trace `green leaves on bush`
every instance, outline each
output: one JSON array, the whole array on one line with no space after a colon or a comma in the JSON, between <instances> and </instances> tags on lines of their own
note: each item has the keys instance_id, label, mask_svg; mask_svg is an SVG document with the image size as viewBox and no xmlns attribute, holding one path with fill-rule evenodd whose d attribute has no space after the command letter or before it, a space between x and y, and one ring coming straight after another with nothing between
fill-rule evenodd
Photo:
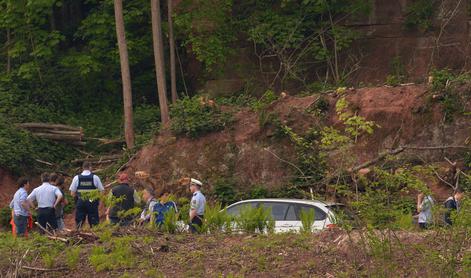
<instances>
[{"instance_id":1,"label":"green leaves on bush","mask_svg":"<svg viewBox=\"0 0 471 278\"><path fill-rule=\"evenodd\" d=\"M172 119L171 128L174 133L178 135L183 135L194 138L209 132L221 130L225 128L232 120L232 116L228 113L221 111L217 106L204 103L197 97L188 98L190 97L185 97L171 106L171 117Z\"/></svg>"},{"instance_id":2,"label":"green leaves on bush","mask_svg":"<svg viewBox=\"0 0 471 278\"><path fill-rule=\"evenodd\" d=\"M235 220L236 225L237 229L247 233L263 233L268 232L270 233L274 231L275 222L272 217L270 210L263 207L253 207L248 205L241 208L239 216Z\"/></svg>"}]
</instances>

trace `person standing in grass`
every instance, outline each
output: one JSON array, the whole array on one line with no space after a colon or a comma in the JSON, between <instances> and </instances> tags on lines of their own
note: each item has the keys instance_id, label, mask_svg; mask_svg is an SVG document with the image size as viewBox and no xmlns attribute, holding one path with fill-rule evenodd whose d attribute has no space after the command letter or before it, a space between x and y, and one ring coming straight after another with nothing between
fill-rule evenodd
<instances>
[{"instance_id":1,"label":"person standing in grass","mask_svg":"<svg viewBox=\"0 0 471 278\"><path fill-rule=\"evenodd\" d=\"M191 178L190 181L190 190L193 195L190 203L189 220L189 228L191 233L196 233L200 230L203 223L206 201L205 197L201 192L202 183L198 180Z\"/></svg>"},{"instance_id":2,"label":"person standing in grass","mask_svg":"<svg viewBox=\"0 0 471 278\"><path fill-rule=\"evenodd\" d=\"M61 231L65 229L64 216L64 210L65 206L69 203L65 197L64 190L64 184L65 180L63 176L59 176L58 174L54 173L52 174L51 175L51 184L57 187L61 192L63 196L62 200L61 201L56 208L55 213L56 213L57 225L57 230Z\"/></svg>"},{"instance_id":3,"label":"person standing in grass","mask_svg":"<svg viewBox=\"0 0 471 278\"><path fill-rule=\"evenodd\" d=\"M429 195L425 195L424 193L420 193L418 194L417 203L417 211L419 212L418 219L419 227L422 229L427 229L432 225L433 217L432 210L434 203L433 197Z\"/></svg>"},{"instance_id":4,"label":"person standing in grass","mask_svg":"<svg viewBox=\"0 0 471 278\"><path fill-rule=\"evenodd\" d=\"M59 189L51 184L50 183L50 173L43 173L41 176L42 185L34 189L31 193L27 198L29 202L30 207L33 207L33 202L37 202L38 206L37 213L37 220L40 226L44 229L50 229L54 230L57 229L57 222L56 218L55 209L59 204L62 200L63 196Z\"/></svg>"},{"instance_id":5,"label":"person standing in grass","mask_svg":"<svg viewBox=\"0 0 471 278\"><path fill-rule=\"evenodd\" d=\"M76 214L75 218L76 224L76 228L79 229L81 228L87 218L90 227L99 224L99 199L93 199L82 198L82 194L98 191L103 193L104 188L100 179L97 175L93 174L91 170L91 164L86 161L82 165L83 170L81 174L74 177L71 184L69 189L71 193L72 197L74 197L76 201Z\"/></svg>"},{"instance_id":6,"label":"person standing in grass","mask_svg":"<svg viewBox=\"0 0 471 278\"><path fill-rule=\"evenodd\" d=\"M20 178L17 183L18 189L14 195L13 199L10 203L10 207L12 210L12 217L15 229L14 229L17 236L23 236L27 235L28 219L30 216L29 208L30 209L29 203L27 200L28 195L27 191L28 191L30 187L29 180L25 178Z\"/></svg>"}]
</instances>

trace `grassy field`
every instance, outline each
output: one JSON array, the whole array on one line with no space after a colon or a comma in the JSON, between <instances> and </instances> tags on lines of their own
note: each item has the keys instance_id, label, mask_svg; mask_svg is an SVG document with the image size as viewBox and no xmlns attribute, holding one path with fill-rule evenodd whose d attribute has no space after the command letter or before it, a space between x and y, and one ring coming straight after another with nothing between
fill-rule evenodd
<instances>
[{"instance_id":1,"label":"grassy field","mask_svg":"<svg viewBox=\"0 0 471 278\"><path fill-rule=\"evenodd\" d=\"M103 227L93 232L97 239L81 239L70 235L67 243L34 234L27 239L15 239L5 232L0 235L0 265L2 277L454 277L469 277L471 273L471 242L467 231L437 229L425 232L387 231L355 231L350 233L340 230L334 230L313 234L272 234L266 235L252 234L234 235L216 234L212 235L166 234L146 229L112 229Z\"/></svg>"}]
</instances>

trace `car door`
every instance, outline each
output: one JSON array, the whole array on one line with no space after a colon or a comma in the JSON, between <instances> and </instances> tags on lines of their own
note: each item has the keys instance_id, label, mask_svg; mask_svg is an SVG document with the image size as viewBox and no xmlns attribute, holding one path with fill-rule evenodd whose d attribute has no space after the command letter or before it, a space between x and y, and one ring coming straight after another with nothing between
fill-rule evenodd
<instances>
[{"instance_id":1,"label":"car door","mask_svg":"<svg viewBox=\"0 0 471 278\"><path fill-rule=\"evenodd\" d=\"M323 210L315 205L304 204L294 203L290 205L290 206L287 212L286 219L287 224L289 224L291 230L296 231L300 231L302 227L301 214L302 211L309 212L314 212L314 222L312 226L312 230L321 230L326 228L327 213Z\"/></svg>"},{"instance_id":2,"label":"car door","mask_svg":"<svg viewBox=\"0 0 471 278\"><path fill-rule=\"evenodd\" d=\"M274 232L277 233L287 232L292 230L292 226L291 228L292 223L286 221L286 214L290 205L290 203L284 202L261 202L260 205L261 206L265 209L269 210L271 213L272 217L275 222L275 225Z\"/></svg>"},{"instance_id":3,"label":"car door","mask_svg":"<svg viewBox=\"0 0 471 278\"><path fill-rule=\"evenodd\" d=\"M243 208L248 206L254 208L258 206L258 202L252 201L248 201L250 202L245 202L237 203L228 207L227 209L227 213L233 217L233 219L235 219L240 216L240 212ZM234 220L232 223L232 229L233 231L237 231L238 229L237 224Z\"/></svg>"}]
</instances>

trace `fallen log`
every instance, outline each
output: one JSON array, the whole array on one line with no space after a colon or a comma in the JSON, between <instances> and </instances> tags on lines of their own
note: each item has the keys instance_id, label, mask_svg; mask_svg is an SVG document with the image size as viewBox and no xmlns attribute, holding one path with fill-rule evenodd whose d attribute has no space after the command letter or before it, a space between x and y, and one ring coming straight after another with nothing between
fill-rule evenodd
<instances>
[{"instance_id":1,"label":"fallen log","mask_svg":"<svg viewBox=\"0 0 471 278\"><path fill-rule=\"evenodd\" d=\"M37 123L21 123L16 125L18 126L18 127L26 129L43 129L60 130L77 131L82 132L82 128L80 127L75 127L67 125L61 124L38 123Z\"/></svg>"},{"instance_id":2,"label":"fallen log","mask_svg":"<svg viewBox=\"0 0 471 278\"><path fill-rule=\"evenodd\" d=\"M70 135L62 134L42 133L37 133L33 132L32 134L35 136L45 139L48 139L58 141L70 141L81 142L82 138L83 137L79 134L80 135Z\"/></svg>"}]
</instances>

